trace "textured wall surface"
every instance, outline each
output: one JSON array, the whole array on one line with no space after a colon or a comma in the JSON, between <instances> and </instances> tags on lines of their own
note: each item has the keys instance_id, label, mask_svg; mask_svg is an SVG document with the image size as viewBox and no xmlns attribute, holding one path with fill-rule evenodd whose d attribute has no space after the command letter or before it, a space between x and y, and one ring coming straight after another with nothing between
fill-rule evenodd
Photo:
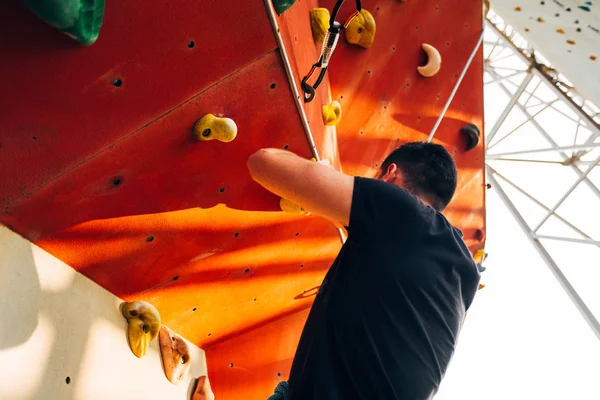
<instances>
[{"instance_id":1,"label":"textured wall surface","mask_svg":"<svg viewBox=\"0 0 600 400\"><path fill-rule=\"evenodd\" d=\"M204 351L189 343L192 363L189 376L177 385L170 384L163 371L157 339L152 341L146 357L138 358L129 350L126 334L127 324L118 307L122 301L48 253L4 227L0 226L0 349L0 398L8 400L56 399L93 399L102 400L186 398L194 378L205 374L206 367Z\"/></svg>"},{"instance_id":2,"label":"textured wall surface","mask_svg":"<svg viewBox=\"0 0 600 400\"><path fill-rule=\"evenodd\" d=\"M278 380L286 378L307 309L341 244L337 229L325 220L282 213L278 199L252 182L245 165L248 156L261 147L286 148L308 159L312 155L293 89L317 59L321 48L313 43L308 12L318 6L331 8L334 1L299 0L276 20L284 47L280 49L264 3L240 1L235 6L219 1L150 2L143 7L125 2L108 2L99 39L91 47L81 47L31 14L16 0L0 4L6 23L0 26L0 49L12 62L0 64L5 83L0 103L0 221L120 298L151 301L160 311L165 324L205 350L215 392L220 399L265 399ZM366 0L364 6L376 19L377 29L374 45L368 50L349 45L342 37L314 102L302 105L319 154L347 173L372 176L384 156L402 142L426 139L481 33L481 3L475 0L410 2ZM482 58L478 52L434 139L455 154L460 171L459 189L447 217L462 230L472 251L482 247L485 239L483 149L481 145L467 153L458 129L473 122L483 131ZM194 141L190 130L197 119L208 113L229 117L238 124L238 137L230 143ZM425 61L421 43L432 43L442 53L442 70L433 78L422 78L415 69ZM335 127L323 126L321 107L336 98L344 108L341 123ZM338 18L342 22L353 10L353 2L346 0ZM292 67L289 77L282 55L287 55Z\"/></svg>"}]
</instances>

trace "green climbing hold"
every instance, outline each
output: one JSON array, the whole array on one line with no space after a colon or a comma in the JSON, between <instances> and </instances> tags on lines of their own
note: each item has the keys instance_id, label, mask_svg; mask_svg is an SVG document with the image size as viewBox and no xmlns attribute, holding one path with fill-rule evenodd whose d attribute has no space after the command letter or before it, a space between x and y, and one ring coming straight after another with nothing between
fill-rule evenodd
<instances>
[{"instance_id":1,"label":"green climbing hold","mask_svg":"<svg viewBox=\"0 0 600 400\"><path fill-rule=\"evenodd\" d=\"M275 10L276 11L278 15L280 15L290 8L295 2L295 0L272 0Z\"/></svg>"},{"instance_id":2,"label":"green climbing hold","mask_svg":"<svg viewBox=\"0 0 600 400\"><path fill-rule=\"evenodd\" d=\"M23 0L23 3L35 14L49 24L75 39L80 43L86 45L91 45L97 40L103 19L105 0Z\"/></svg>"}]
</instances>

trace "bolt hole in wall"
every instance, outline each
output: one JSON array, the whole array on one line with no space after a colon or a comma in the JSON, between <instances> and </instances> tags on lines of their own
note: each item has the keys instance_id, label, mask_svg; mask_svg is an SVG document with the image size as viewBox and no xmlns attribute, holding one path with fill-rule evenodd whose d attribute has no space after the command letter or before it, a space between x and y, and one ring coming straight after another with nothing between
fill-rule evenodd
<instances>
[{"instance_id":1,"label":"bolt hole in wall","mask_svg":"<svg viewBox=\"0 0 600 400\"><path fill-rule=\"evenodd\" d=\"M179 276L174 276L173 280L175 281L179 279Z\"/></svg>"},{"instance_id":2,"label":"bolt hole in wall","mask_svg":"<svg viewBox=\"0 0 600 400\"><path fill-rule=\"evenodd\" d=\"M117 87L121 87L123 83L121 79L117 78L112 81L113 86Z\"/></svg>"},{"instance_id":3,"label":"bolt hole in wall","mask_svg":"<svg viewBox=\"0 0 600 400\"><path fill-rule=\"evenodd\" d=\"M68 376L67 375L65 382L66 380L66 384L70 384L71 380L72 379Z\"/></svg>"},{"instance_id":4,"label":"bolt hole in wall","mask_svg":"<svg viewBox=\"0 0 600 400\"><path fill-rule=\"evenodd\" d=\"M271 83L270 88L271 90L272 88L272 90L276 88L277 84L276 86L276 83Z\"/></svg>"},{"instance_id":5,"label":"bolt hole in wall","mask_svg":"<svg viewBox=\"0 0 600 400\"><path fill-rule=\"evenodd\" d=\"M198 309L195 307L191 310L194 312Z\"/></svg>"},{"instance_id":6,"label":"bolt hole in wall","mask_svg":"<svg viewBox=\"0 0 600 400\"><path fill-rule=\"evenodd\" d=\"M120 177L115 177L112 182L114 186L119 186L122 182L123 179Z\"/></svg>"},{"instance_id":7,"label":"bolt hole in wall","mask_svg":"<svg viewBox=\"0 0 600 400\"><path fill-rule=\"evenodd\" d=\"M230 363L229 366L231 368L233 368L234 364L232 363Z\"/></svg>"},{"instance_id":8,"label":"bolt hole in wall","mask_svg":"<svg viewBox=\"0 0 600 400\"><path fill-rule=\"evenodd\" d=\"M148 242L152 242L154 240L154 236L152 235L151 235L147 237L146 241Z\"/></svg>"},{"instance_id":9,"label":"bolt hole in wall","mask_svg":"<svg viewBox=\"0 0 600 400\"><path fill-rule=\"evenodd\" d=\"M235 232L234 235L234 237L238 237L239 236L239 232Z\"/></svg>"},{"instance_id":10,"label":"bolt hole in wall","mask_svg":"<svg viewBox=\"0 0 600 400\"><path fill-rule=\"evenodd\" d=\"M287 145L284 145L283 149L284 147L284 150L288 150L289 149L289 145L285 144Z\"/></svg>"},{"instance_id":11,"label":"bolt hole in wall","mask_svg":"<svg viewBox=\"0 0 600 400\"><path fill-rule=\"evenodd\" d=\"M219 190L220 193L223 193L225 191L225 187L221 187Z\"/></svg>"},{"instance_id":12,"label":"bolt hole in wall","mask_svg":"<svg viewBox=\"0 0 600 400\"><path fill-rule=\"evenodd\" d=\"M187 45L187 47L191 49L195 47L195 42L192 40L190 40Z\"/></svg>"}]
</instances>

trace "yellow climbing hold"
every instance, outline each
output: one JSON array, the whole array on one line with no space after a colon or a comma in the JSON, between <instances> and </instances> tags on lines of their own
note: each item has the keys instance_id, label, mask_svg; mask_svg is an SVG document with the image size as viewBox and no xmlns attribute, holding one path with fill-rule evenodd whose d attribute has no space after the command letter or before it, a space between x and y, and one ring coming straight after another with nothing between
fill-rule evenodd
<instances>
[{"instance_id":1,"label":"yellow climbing hold","mask_svg":"<svg viewBox=\"0 0 600 400\"><path fill-rule=\"evenodd\" d=\"M559 28L555 31L560 34L565 34L565 32L562 28Z\"/></svg>"},{"instance_id":2,"label":"yellow climbing hold","mask_svg":"<svg viewBox=\"0 0 600 400\"><path fill-rule=\"evenodd\" d=\"M229 118L221 118L217 117L212 114L207 114L198 120L195 124L193 130L195 137L199 140L206 141L215 139L224 142L229 142L235 139L237 132L237 126L233 120Z\"/></svg>"},{"instance_id":3,"label":"yellow climbing hold","mask_svg":"<svg viewBox=\"0 0 600 400\"><path fill-rule=\"evenodd\" d=\"M487 256L485 250L481 249L479 250L478 250L474 253L473 258L476 263L480 264L484 261Z\"/></svg>"},{"instance_id":4,"label":"yellow climbing hold","mask_svg":"<svg viewBox=\"0 0 600 400\"><path fill-rule=\"evenodd\" d=\"M284 198L280 198L280 206L281 210L288 213L304 215L310 215L310 212L305 211L303 208L288 200Z\"/></svg>"},{"instance_id":5,"label":"yellow climbing hold","mask_svg":"<svg viewBox=\"0 0 600 400\"><path fill-rule=\"evenodd\" d=\"M356 15L344 30L346 39L350 43L366 48L370 48L373 43L376 31L376 26L375 21L370 12L363 8L360 13Z\"/></svg>"},{"instance_id":6,"label":"yellow climbing hold","mask_svg":"<svg viewBox=\"0 0 600 400\"><path fill-rule=\"evenodd\" d=\"M128 340L130 348L135 355L140 358L145 355L150 342L157 337L161 326L161 322L160 315L155 307L147 302L140 301L136 301L131 303L124 303L122 307L121 312L128 322Z\"/></svg>"},{"instance_id":7,"label":"yellow climbing hold","mask_svg":"<svg viewBox=\"0 0 600 400\"><path fill-rule=\"evenodd\" d=\"M341 106L339 102L334 100L333 102L328 105L322 106L322 115L324 124L330 126L337 125L341 119L342 113Z\"/></svg>"},{"instance_id":8,"label":"yellow climbing hold","mask_svg":"<svg viewBox=\"0 0 600 400\"><path fill-rule=\"evenodd\" d=\"M314 41L317 43L322 43L325 35L329 27L330 14L328 9L324 8L314 8L310 13L311 28Z\"/></svg>"}]
</instances>

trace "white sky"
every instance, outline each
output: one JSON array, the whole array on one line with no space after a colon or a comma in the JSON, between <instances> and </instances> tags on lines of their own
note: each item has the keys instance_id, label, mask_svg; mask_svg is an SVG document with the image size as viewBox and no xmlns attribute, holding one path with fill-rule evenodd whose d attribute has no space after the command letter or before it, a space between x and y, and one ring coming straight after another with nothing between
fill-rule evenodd
<instances>
[{"instance_id":1,"label":"white sky","mask_svg":"<svg viewBox=\"0 0 600 400\"><path fill-rule=\"evenodd\" d=\"M482 280L487 286L477 294L464 326L455 355L436 400L553 399L600 399L600 341L594 334L492 187L487 193L487 229L486 250L489 256L484 264L488 269L482 273ZM594 246L546 240L542 242L575 288L600 320L600 293L597 289L600 278L600 249ZM555 164L496 161L490 165L551 208L577 178L570 168ZM580 185L569 200L557 209L559 213L596 240L600 237L600 200L584 185ZM488 153L493 153L550 147L549 143L529 123ZM573 145L573 123L558 113L549 110L540 115L540 123L559 145ZM509 99L496 85L485 85L486 130L490 129ZM546 212L501 181L502 185L530 226L536 226ZM559 221L551 219L538 233L576 237L581 237ZM499 139L526 119L520 112L512 113L494 140ZM550 91L536 91L544 100L554 98ZM600 167L590 177L600 187ZM554 153L548 153L536 159L559 160ZM582 131L576 143L582 143L590 134ZM507 58L506 65L519 68L519 63ZM596 157L600 149L596 149L587 159ZM529 110L535 114L541 107ZM512 80L518 84L522 76ZM513 73L507 70L502 75Z\"/></svg>"}]
</instances>

